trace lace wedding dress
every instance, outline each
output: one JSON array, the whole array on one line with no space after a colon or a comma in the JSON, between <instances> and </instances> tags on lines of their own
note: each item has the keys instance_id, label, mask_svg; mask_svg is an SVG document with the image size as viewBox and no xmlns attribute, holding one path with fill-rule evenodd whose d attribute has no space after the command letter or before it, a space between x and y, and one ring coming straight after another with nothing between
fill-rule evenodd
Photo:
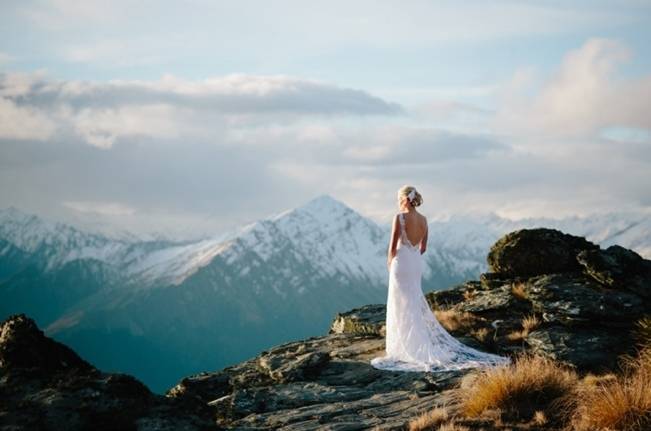
<instances>
[{"instance_id":1,"label":"lace wedding dress","mask_svg":"<svg viewBox=\"0 0 651 431\"><path fill-rule=\"evenodd\" d=\"M404 215L399 212L400 235L395 256L390 264L388 294L386 313L386 356L373 358L370 364L378 369L402 371L440 371L511 363L509 358L479 351L463 344L448 333L440 324L431 310L421 289L421 279L424 262L418 245L412 245L406 235Z\"/></svg>"}]
</instances>

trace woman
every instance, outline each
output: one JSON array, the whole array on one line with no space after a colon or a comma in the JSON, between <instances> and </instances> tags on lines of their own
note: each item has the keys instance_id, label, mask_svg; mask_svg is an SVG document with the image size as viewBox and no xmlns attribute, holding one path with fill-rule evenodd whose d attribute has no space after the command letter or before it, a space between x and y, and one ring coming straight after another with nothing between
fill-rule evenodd
<instances>
[{"instance_id":1,"label":"woman","mask_svg":"<svg viewBox=\"0 0 651 431\"><path fill-rule=\"evenodd\" d=\"M415 209L423 203L420 193L413 186L404 186L398 191L399 212L394 216L388 254L389 283L386 316L386 356L371 359L371 365L378 369L408 371L434 371L492 365L509 364L508 358L476 350L459 342L442 327L432 312L421 289L421 278L424 264L422 255L426 250L428 230L427 219Z\"/></svg>"}]
</instances>

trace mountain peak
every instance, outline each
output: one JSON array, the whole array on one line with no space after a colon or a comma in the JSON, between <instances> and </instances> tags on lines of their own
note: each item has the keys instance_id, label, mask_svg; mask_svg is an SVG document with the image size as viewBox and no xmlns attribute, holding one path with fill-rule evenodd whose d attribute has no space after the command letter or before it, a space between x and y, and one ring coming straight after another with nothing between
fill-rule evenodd
<instances>
[{"instance_id":1,"label":"mountain peak","mask_svg":"<svg viewBox=\"0 0 651 431\"><path fill-rule=\"evenodd\" d=\"M341 201L328 194L320 194L306 202L306 203L298 207L297 210L306 211L314 214L318 214L338 212L355 212L353 209Z\"/></svg>"},{"instance_id":2,"label":"mountain peak","mask_svg":"<svg viewBox=\"0 0 651 431\"><path fill-rule=\"evenodd\" d=\"M325 193L318 195L306 202L302 207L323 206L327 205L332 206L332 205L347 206L343 202L339 201L329 194Z\"/></svg>"}]
</instances>

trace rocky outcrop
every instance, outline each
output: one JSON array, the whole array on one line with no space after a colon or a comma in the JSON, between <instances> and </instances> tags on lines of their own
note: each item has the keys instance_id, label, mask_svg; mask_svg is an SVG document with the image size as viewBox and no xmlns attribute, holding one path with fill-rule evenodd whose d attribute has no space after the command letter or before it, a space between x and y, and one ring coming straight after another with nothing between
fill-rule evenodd
<instances>
[{"instance_id":1,"label":"rocky outcrop","mask_svg":"<svg viewBox=\"0 0 651 431\"><path fill-rule=\"evenodd\" d=\"M205 373L186 378L168 392L169 396L179 398L197 398L218 409L218 423L222 426L235 429L300 429L307 430L372 429L401 429L408 420L434 406L451 402L446 391L457 383L462 373L390 372L375 369L368 363L371 357L383 354L384 340L376 335L345 333L332 333L328 335L288 343L263 352L257 357L214 373ZM378 306L368 306L365 315L371 320L377 317Z\"/></svg>"},{"instance_id":2,"label":"rocky outcrop","mask_svg":"<svg viewBox=\"0 0 651 431\"><path fill-rule=\"evenodd\" d=\"M369 363L371 358L384 354L385 305L372 304L335 315L328 334L277 346L241 363L213 372L202 373L184 378L162 397L155 396L130 376L101 373L64 346L46 338L26 316L14 316L4 323L0 333L1 397L10 401L1 407L0 421L54 429L72 416L70 429L88 429L90 423L118 425L133 429L192 429L204 427L244 430L312 430L401 429L418 414L455 401L455 388L466 371L436 372L393 372L374 369ZM617 366L618 356L633 351L635 321L651 314L651 263L630 250L615 246L603 250L584 239L549 229L525 229L507 234L491 248L488 258L491 270L474 280L425 295L430 305L453 335L472 346L506 355L527 351L543 354L573 366L579 372L611 370Z\"/></svg>"},{"instance_id":3,"label":"rocky outcrop","mask_svg":"<svg viewBox=\"0 0 651 431\"><path fill-rule=\"evenodd\" d=\"M188 398L168 398L153 394L146 386L131 376L125 374L101 372L81 358L68 347L45 336L32 319L22 314L9 316L0 326L0 430L190 430L216 429L212 408L204 403Z\"/></svg>"},{"instance_id":4,"label":"rocky outcrop","mask_svg":"<svg viewBox=\"0 0 651 431\"><path fill-rule=\"evenodd\" d=\"M531 276L561 272L581 271L580 265L576 258L577 254L585 250L599 250L598 246L581 237L570 235L554 229L540 228L536 229L523 229L512 232L499 239L490 249L487 259L490 271L511 276Z\"/></svg>"},{"instance_id":5,"label":"rocky outcrop","mask_svg":"<svg viewBox=\"0 0 651 431\"><path fill-rule=\"evenodd\" d=\"M585 250L577 255L577 259L583 267L585 273L593 278L599 283L607 287L620 290L628 290L646 299L651 299L651 286L649 282L651 278L651 261L644 259L633 251L617 245L613 245L604 250Z\"/></svg>"}]
</instances>

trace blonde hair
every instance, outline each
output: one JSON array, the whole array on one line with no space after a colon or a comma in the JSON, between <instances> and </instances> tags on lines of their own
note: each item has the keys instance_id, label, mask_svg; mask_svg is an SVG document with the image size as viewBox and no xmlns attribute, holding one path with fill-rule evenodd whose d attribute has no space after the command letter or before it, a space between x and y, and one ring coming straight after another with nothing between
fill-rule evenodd
<instances>
[{"instance_id":1,"label":"blonde hair","mask_svg":"<svg viewBox=\"0 0 651 431\"><path fill-rule=\"evenodd\" d=\"M423 200L421 194L412 186L406 185L402 187L401 187L399 191L398 192L398 199L402 199L403 197L407 197L412 190L416 193L414 197L411 201L411 205L414 207L420 206L422 204Z\"/></svg>"}]
</instances>

